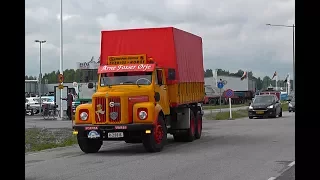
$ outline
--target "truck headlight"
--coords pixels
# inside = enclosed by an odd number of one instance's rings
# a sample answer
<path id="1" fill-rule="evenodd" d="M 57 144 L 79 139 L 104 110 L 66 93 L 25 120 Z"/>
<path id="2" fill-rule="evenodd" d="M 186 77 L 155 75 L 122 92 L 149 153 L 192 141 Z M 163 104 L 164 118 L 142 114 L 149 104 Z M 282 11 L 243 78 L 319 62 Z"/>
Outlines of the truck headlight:
<path id="1" fill-rule="evenodd" d="M 289 107 L 292 107 L 292 105 L 293 104 L 289 103 Z"/>
<path id="2" fill-rule="evenodd" d="M 273 105 L 268 106 L 269 109 L 272 109 L 273 107 Z"/>
<path id="3" fill-rule="evenodd" d="M 252 110 L 254 108 L 251 106 L 249 106 L 249 109 Z"/>
<path id="4" fill-rule="evenodd" d="M 142 120 L 146 119 L 147 115 L 147 112 L 143 111 L 140 111 L 139 114 L 139 118 Z"/>
<path id="5" fill-rule="evenodd" d="M 148 115 L 148 109 L 146 108 L 138 108 L 138 115 L 139 119 L 143 120 L 147 119 Z"/>
<path id="6" fill-rule="evenodd" d="M 82 112 L 80 115 L 81 120 L 85 121 L 86 119 L 87 121 L 88 116 L 89 115 L 85 112 Z"/>

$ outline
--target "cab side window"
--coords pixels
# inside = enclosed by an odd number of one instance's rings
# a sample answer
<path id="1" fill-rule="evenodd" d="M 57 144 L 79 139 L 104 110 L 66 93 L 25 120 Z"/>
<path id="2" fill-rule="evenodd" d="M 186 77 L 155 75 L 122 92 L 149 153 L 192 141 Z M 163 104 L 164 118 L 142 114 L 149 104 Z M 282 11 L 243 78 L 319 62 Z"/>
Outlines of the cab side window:
<path id="1" fill-rule="evenodd" d="M 161 86 L 162 84 L 163 86 L 163 77 L 162 70 L 161 69 L 157 69 L 156 72 L 157 80 L 157 84 Z"/>

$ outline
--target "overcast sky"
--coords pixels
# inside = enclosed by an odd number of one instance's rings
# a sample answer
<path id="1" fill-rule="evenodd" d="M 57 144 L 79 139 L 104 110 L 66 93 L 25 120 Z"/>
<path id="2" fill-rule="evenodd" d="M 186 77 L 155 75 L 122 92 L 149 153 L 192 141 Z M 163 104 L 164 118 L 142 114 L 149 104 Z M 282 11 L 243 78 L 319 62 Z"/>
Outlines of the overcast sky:
<path id="1" fill-rule="evenodd" d="M 287 73 L 292 74 L 292 28 L 266 26 L 266 23 L 290 25 L 294 24 L 294 11 L 295 7 L 294 0 L 165 0 L 64 0 L 63 5 L 64 61 L 63 65 L 64 69 L 76 68 L 76 62 L 88 62 L 92 56 L 99 57 L 100 52 L 100 30 L 172 26 L 203 37 L 204 59 L 204 67 L 210 69 L 219 68 L 232 71 L 243 70 L 252 71 L 255 76 L 272 76 L 275 70 L 279 75 L 279 79 L 284 79 Z M 43 73 L 59 69 L 60 46 L 59 37 L 60 0 L 26 0 L 25 15 L 25 40 L 26 74 L 37 76 L 39 72 L 39 43 L 34 43 L 36 39 L 48 41 L 43 46 Z"/>

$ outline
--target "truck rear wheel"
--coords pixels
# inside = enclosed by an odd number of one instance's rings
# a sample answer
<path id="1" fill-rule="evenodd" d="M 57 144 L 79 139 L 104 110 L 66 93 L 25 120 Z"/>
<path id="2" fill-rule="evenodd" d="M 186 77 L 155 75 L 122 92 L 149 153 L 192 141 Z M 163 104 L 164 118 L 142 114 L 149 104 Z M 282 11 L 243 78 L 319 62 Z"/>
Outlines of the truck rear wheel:
<path id="1" fill-rule="evenodd" d="M 202 116 L 199 111 L 198 113 L 197 111 L 196 122 L 196 126 L 195 135 L 195 139 L 199 139 L 201 138 L 202 130 Z"/>
<path id="2" fill-rule="evenodd" d="M 167 129 L 164 121 L 164 117 L 161 115 L 159 115 L 158 118 L 157 123 L 156 123 L 154 128 L 151 133 L 152 134 L 148 134 L 144 135 L 143 140 L 142 142 L 146 151 L 151 152 L 160 152 L 163 148 L 167 141 Z"/>
<path id="3" fill-rule="evenodd" d="M 77 137 L 78 143 L 81 150 L 85 153 L 95 153 L 99 151 L 103 143 L 104 142 L 98 139 L 92 139 Z"/>
<path id="4" fill-rule="evenodd" d="M 182 132 L 174 134 L 173 137 L 174 135 L 174 141 L 179 142 L 183 141 L 184 142 L 192 142 L 195 138 L 195 131 L 196 127 L 195 116 L 192 110 L 190 113 L 190 126 L 187 130 L 186 132 Z"/>
<path id="5" fill-rule="evenodd" d="M 208 104 L 216 105 L 216 100 L 214 99 L 210 99 Z"/>

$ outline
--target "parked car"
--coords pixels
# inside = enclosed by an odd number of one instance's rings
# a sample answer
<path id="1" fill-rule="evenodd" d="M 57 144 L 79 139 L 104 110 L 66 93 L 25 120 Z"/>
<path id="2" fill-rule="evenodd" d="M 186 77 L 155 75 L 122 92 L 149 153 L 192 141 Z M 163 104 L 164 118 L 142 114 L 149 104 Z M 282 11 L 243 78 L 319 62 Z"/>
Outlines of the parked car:
<path id="1" fill-rule="evenodd" d="M 37 97 L 28 97 L 30 98 L 26 98 L 26 105 L 28 105 L 29 109 L 32 109 L 33 113 L 34 114 L 35 114 L 39 113 L 39 109 L 40 107 L 39 102 Z"/>
<path id="2" fill-rule="evenodd" d="M 295 112 L 295 99 L 294 96 L 291 100 L 290 102 L 289 100 L 288 107 L 288 111 L 291 112 Z"/>
<path id="3" fill-rule="evenodd" d="M 254 117 L 282 117 L 282 109 L 280 101 L 278 97 L 274 94 L 265 94 L 261 95 L 256 95 L 253 101 L 250 105 L 248 109 L 248 115 L 251 120 Z"/>
<path id="4" fill-rule="evenodd" d="M 34 111 L 33 110 L 28 103 L 28 101 L 25 97 L 25 115 L 34 115 Z"/>

